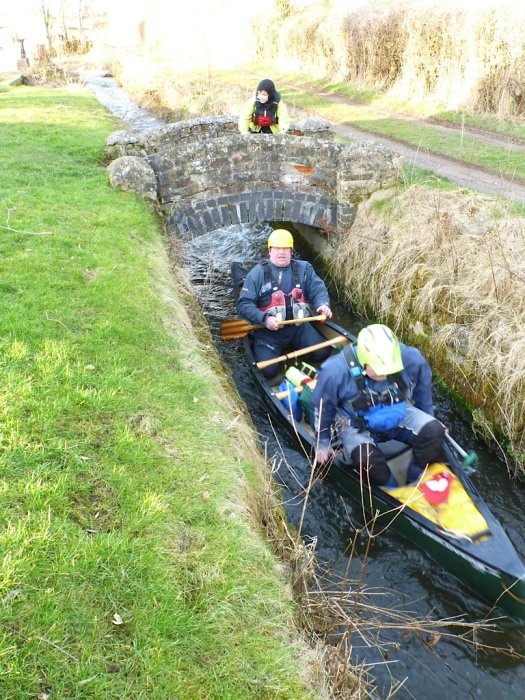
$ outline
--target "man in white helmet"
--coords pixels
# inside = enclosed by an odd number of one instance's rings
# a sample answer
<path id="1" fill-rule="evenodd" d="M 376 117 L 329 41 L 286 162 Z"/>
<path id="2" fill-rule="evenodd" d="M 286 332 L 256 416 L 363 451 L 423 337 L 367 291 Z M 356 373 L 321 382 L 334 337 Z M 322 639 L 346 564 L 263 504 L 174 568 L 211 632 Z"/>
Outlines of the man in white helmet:
<path id="1" fill-rule="evenodd" d="M 345 460 L 359 470 L 362 478 L 376 484 L 394 487 L 399 485 L 389 470 L 385 456 L 377 444 L 391 439 L 412 445 L 413 463 L 408 467 L 407 482 L 415 481 L 427 465 L 440 460 L 445 431 L 442 423 L 433 417 L 432 376 L 430 367 L 418 348 L 403 345 L 386 325 L 372 324 L 361 330 L 354 345 L 346 346 L 342 352 L 326 360 L 320 369 L 310 405 L 312 424 L 318 437 L 317 463 L 328 462 L 333 452 L 330 445 L 332 426 L 337 416 L 344 425 L 341 431 Z"/>
<path id="2" fill-rule="evenodd" d="M 275 229 L 268 238 L 269 259 L 258 264 L 247 274 L 238 299 L 237 307 L 238 315 L 253 325 L 264 324 L 264 329 L 253 331 L 254 339 L 254 355 L 257 362 L 272 359 L 283 354 L 287 348 L 298 349 L 319 343 L 325 340 L 310 323 L 279 327 L 278 322 L 295 318 L 299 319 L 311 315 L 310 308 L 316 309 L 317 314 L 324 314 L 328 319 L 332 316 L 328 292 L 322 279 L 317 275 L 309 262 L 293 259 L 293 238 L 291 233 L 284 229 Z M 308 360 L 321 361 L 328 356 L 330 349 L 324 348 L 307 356 Z M 280 369 L 277 363 L 262 370 L 267 378 L 275 376 Z"/>

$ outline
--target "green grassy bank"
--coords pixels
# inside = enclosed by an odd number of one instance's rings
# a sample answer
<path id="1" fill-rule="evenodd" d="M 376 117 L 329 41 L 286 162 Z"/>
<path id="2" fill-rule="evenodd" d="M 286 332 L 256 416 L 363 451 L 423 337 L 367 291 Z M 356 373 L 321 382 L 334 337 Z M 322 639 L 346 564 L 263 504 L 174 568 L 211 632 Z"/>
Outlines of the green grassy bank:
<path id="1" fill-rule="evenodd" d="M 188 317 L 199 318 L 178 271 L 172 272 L 159 226 L 136 196 L 110 189 L 102 159 L 106 136 L 118 126 L 91 96 L 81 92 L 21 87 L 0 89 L 0 429 L 1 569 L 0 696 L 3 700 L 34 697 L 99 699 L 296 698 L 320 697 L 312 685 L 312 655 L 295 631 L 292 604 L 285 598 L 285 576 L 245 505 L 259 480 L 253 447 L 251 432 L 232 424 L 238 409 L 213 371 L 217 360 L 204 331 L 195 332 Z"/>

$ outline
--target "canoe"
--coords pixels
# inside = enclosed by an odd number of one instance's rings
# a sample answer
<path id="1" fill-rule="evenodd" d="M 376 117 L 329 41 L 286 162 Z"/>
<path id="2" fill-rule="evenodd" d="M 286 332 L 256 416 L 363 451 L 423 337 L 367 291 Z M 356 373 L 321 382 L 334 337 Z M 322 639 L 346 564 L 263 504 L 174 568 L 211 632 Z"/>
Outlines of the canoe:
<path id="1" fill-rule="evenodd" d="M 392 441 L 378 445 L 386 454 L 389 466 L 400 485 L 396 488 L 387 488 L 362 483 L 357 472 L 344 459 L 342 452 L 338 450 L 326 476 L 354 498 L 371 515 L 378 514 L 373 529 L 378 532 L 388 527 L 410 541 L 494 608 L 514 618 L 525 620 L 525 566 L 503 528 L 480 495 L 451 444 L 464 453 L 452 439 L 443 445 L 442 463 L 430 465 L 417 483 L 405 484 L 406 471 L 411 460 L 411 449 L 406 445 Z M 268 381 L 255 363 L 252 348 L 252 333 L 247 333 L 242 339 L 243 348 L 258 388 L 269 409 L 289 430 L 313 461 L 315 450 L 314 434 L 306 417 L 309 376 L 302 385 L 294 386 L 305 374 L 313 374 L 317 368 L 311 363 L 304 368 L 302 357 L 295 352 L 281 362 L 278 376 Z M 340 351 L 343 344 L 356 342 L 353 335 L 332 321 L 313 321 L 313 325 L 330 344 L 333 353 Z M 233 294 L 238 294 L 238 282 L 244 278 L 244 270 L 238 263 L 232 263 Z"/>

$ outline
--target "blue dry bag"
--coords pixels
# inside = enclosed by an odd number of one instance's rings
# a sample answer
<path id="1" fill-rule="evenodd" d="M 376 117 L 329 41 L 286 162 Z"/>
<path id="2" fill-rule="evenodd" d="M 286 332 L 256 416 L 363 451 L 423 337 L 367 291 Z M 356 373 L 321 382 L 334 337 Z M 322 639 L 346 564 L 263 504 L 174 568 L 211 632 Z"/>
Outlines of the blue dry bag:
<path id="1" fill-rule="evenodd" d="M 402 401 L 390 405 L 378 404 L 368 409 L 364 416 L 367 427 L 372 431 L 381 432 L 386 432 L 399 426 L 399 425 L 406 415 L 407 407 L 406 401 Z"/>
<path id="2" fill-rule="evenodd" d="M 282 402 L 291 413 L 293 416 L 295 422 L 300 422 L 302 417 L 302 409 L 299 403 L 299 396 L 293 384 L 287 380 L 283 380 L 279 386 L 279 392 L 288 392 L 290 394 L 281 399 Z"/>

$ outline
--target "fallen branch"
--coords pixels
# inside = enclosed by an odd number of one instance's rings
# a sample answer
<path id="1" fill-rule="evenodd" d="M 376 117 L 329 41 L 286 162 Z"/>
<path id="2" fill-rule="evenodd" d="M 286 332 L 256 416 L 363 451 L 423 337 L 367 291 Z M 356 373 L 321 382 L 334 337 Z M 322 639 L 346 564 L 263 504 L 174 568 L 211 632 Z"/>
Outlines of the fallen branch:
<path id="1" fill-rule="evenodd" d="M 8 226 L 0 225 L 0 228 L 4 229 L 4 230 L 20 234 L 27 235 L 52 235 L 52 232 L 35 232 L 23 231 L 15 229 L 12 228 Z"/>

